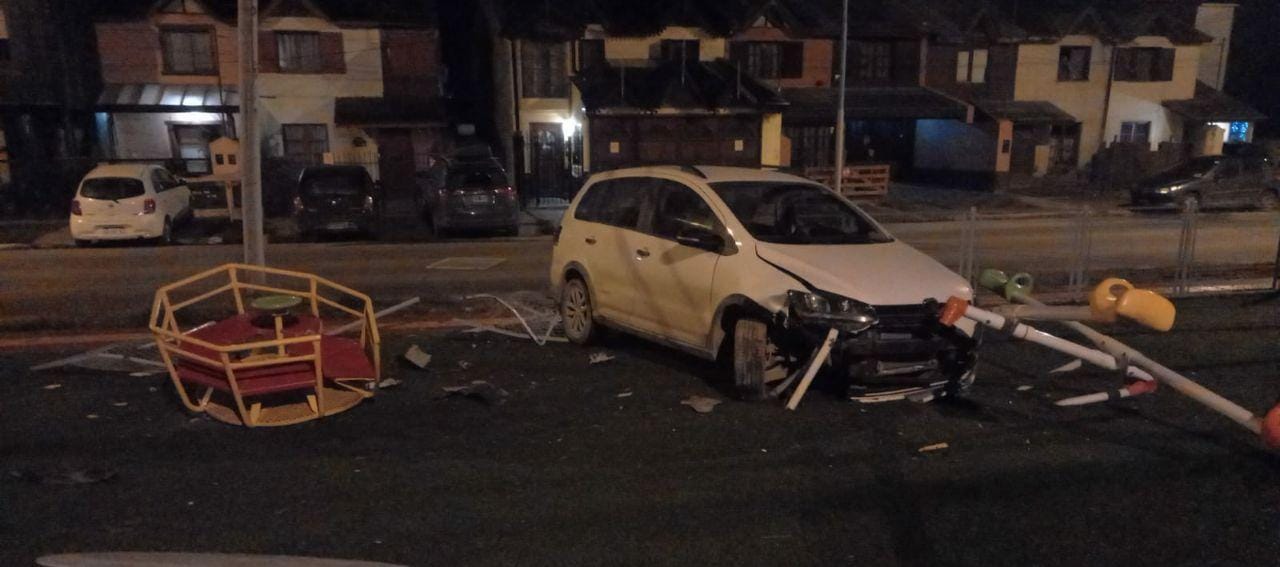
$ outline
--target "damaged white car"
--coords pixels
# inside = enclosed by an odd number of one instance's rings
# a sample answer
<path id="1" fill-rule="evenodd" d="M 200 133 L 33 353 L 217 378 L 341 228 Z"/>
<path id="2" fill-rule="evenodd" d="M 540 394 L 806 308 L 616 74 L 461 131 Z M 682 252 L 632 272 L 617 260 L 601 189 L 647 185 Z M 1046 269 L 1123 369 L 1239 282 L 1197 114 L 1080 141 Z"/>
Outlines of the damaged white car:
<path id="1" fill-rule="evenodd" d="M 742 168 L 661 166 L 618 170 L 592 176 L 567 210 L 556 237 L 550 276 L 569 340 L 588 343 L 606 325 L 707 357 L 732 363 L 735 386 L 742 397 L 756 400 L 769 394 L 770 383 L 796 375 L 833 327 L 841 332 L 828 361 L 838 378 L 846 379 L 854 394 L 908 387 L 959 387 L 970 383 L 977 350 L 972 327 L 950 328 L 938 324 L 939 305 L 952 296 L 969 299 L 973 293 L 966 281 L 931 258 L 896 239 L 847 200 L 818 183 L 783 173 Z"/>

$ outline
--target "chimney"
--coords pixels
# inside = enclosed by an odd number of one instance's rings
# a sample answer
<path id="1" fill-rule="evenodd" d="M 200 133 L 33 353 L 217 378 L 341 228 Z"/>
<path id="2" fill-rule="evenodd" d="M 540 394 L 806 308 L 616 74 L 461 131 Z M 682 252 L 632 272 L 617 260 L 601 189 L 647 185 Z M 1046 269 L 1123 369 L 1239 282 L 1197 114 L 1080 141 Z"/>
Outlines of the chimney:
<path id="1" fill-rule="evenodd" d="M 1222 90 L 1226 72 L 1232 31 L 1237 4 L 1229 2 L 1205 2 L 1198 7 L 1195 22 L 1196 29 L 1212 37 L 1213 41 L 1201 47 L 1198 79 L 1218 90 Z"/>

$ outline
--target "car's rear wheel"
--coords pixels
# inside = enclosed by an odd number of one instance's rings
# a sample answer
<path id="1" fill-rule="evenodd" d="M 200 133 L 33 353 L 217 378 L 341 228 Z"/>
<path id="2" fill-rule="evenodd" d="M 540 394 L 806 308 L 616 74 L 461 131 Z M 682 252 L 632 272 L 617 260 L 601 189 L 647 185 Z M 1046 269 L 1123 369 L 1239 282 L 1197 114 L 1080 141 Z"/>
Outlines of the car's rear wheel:
<path id="1" fill-rule="evenodd" d="M 1274 211 L 1280 209 L 1280 190 L 1274 189 L 1265 189 L 1258 195 L 1258 206 L 1261 210 L 1268 211 Z"/>
<path id="2" fill-rule="evenodd" d="M 735 391 L 744 400 L 760 400 L 768 397 L 767 383 L 786 378 L 788 370 L 777 347 L 770 338 L 768 325 L 762 321 L 746 318 L 736 320 L 733 329 L 733 374 Z"/>
<path id="3" fill-rule="evenodd" d="M 594 320 L 594 315 L 587 287 L 584 281 L 577 277 L 567 280 L 562 290 L 560 300 L 560 312 L 566 337 L 575 344 L 584 345 L 589 343 L 598 335 L 598 328 Z"/>
<path id="4" fill-rule="evenodd" d="M 157 239 L 160 245 L 169 245 L 173 243 L 172 222 L 170 218 L 166 217 L 164 220 L 161 236 Z"/>

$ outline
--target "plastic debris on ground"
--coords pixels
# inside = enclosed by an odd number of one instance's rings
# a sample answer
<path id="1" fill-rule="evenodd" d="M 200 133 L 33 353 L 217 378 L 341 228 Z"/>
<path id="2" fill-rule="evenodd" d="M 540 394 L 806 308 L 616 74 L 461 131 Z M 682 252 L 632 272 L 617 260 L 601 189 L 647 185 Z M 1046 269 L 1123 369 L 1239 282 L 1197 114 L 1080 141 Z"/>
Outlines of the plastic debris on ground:
<path id="1" fill-rule="evenodd" d="M 507 391 L 486 381 L 476 380 L 464 385 L 443 387 L 444 398 L 458 396 L 465 397 L 493 405 L 499 405 L 504 403 L 509 395 Z"/>
<path id="2" fill-rule="evenodd" d="M 117 474 L 114 470 L 95 468 L 41 472 L 14 470 L 9 471 L 10 476 L 15 479 L 46 485 L 64 485 L 87 484 L 102 482 L 115 478 Z"/>
<path id="3" fill-rule="evenodd" d="M 688 406 L 698 413 L 709 413 L 713 411 L 716 406 L 722 402 L 722 400 L 703 396 L 694 395 L 681 401 L 680 404 Z"/>
<path id="4" fill-rule="evenodd" d="M 50 383 L 52 384 L 48 384 L 43 387 L 44 390 L 54 390 L 58 389 L 62 387 L 62 384 L 58 383 Z"/>
<path id="5" fill-rule="evenodd" d="M 460 369 L 465 370 L 469 369 L 472 365 L 470 362 L 464 360 L 458 362 L 458 365 Z"/>
<path id="6" fill-rule="evenodd" d="M 616 395 L 616 398 L 625 398 L 629 397 L 633 395 L 633 392 L 629 391 L 625 391 L 620 393 Z"/>
<path id="7" fill-rule="evenodd" d="M 401 385 L 403 382 L 394 378 L 386 378 L 379 382 L 378 383 L 378 388 L 381 389 L 392 388 Z"/>
<path id="8" fill-rule="evenodd" d="M 563 335 L 554 333 L 561 327 L 561 319 L 555 303 L 543 294 L 536 292 L 522 291 L 502 295 L 482 294 L 467 296 L 466 300 L 486 300 L 498 302 L 515 316 L 516 322 L 500 326 L 487 325 L 465 320 L 458 321 L 469 326 L 463 333 L 472 333 L 489 332 L 514 338 L 529 339 L 541 346 L 549 342 L 569 342 Z"/>
<path id="9" fill-rule="evenodd" d="M 1068 372 L 1072 372 L 1078 370 L 1082 367 L 1082 359 L 1076 359 L 1053 369 L 1049 371 L 1049 374 L 1055 374 Z"/>
<path id="10" fill-rule="evenodd" d="M 593 365 L 602 363 L 610 361 L 615 359 L 616 357 L 603 352 L 597 352 L 599 353 L 594 353 L 589 356 L 589 364 Z"/>
<path id="11" fill-rule="evenodd" d="M 950 444 L 943 442 L 942 443 L 938 443 L 924 446 L 919 448 L 918 452 L 922 453 L 948 449 Z"/>
<path id="12" fill-rule="evenodd" d="M 408 350 L 404 353 L 404 358 L 413 365 L 421 369 L 426 367 L 432 361 L 432 356 L 424 351 L 416 344 L 410 346 Z"/>
<path id="13" fill-rule="evenodd" d="M 1016 390 L 1021 392 L 1024 391 L 1028 391 L 1033 389 L 1033 386 L 1029 385 L 1021 385 L 1016 388 Z"/>

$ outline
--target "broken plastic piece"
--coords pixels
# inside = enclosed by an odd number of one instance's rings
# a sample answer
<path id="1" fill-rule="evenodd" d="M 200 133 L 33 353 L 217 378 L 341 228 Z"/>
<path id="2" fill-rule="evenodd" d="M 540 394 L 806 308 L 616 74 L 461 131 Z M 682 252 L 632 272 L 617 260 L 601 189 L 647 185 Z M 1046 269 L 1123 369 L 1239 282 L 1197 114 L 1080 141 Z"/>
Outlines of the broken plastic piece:
<path id="1" fill-rule="evenodd" d="M 391 388 L 402 384 L 402 381 L 398 380 L 394 378 L 386 378 L 377 384 L 379 389 Z"/>
<path id="2" fill-rule="evenodd" d="M 445 393 L 445 397 L 456 396 L 462 396 L 489 404 L 494 405 L 499 405 L 506 402 L 506 398 L 510 395 L 507 391 L 492 384 L 486 381 L 481 381 L 477 380 L 464 385 L 447 387 L 442 388 Z"/>
<path id="3" fill-rule="evenodd" d="M 419 348 L 418 345 L 415 344 L 410 346 L 408 350 L 404 354 L 405 359 L 418 368 L 424 368 L 430 363 L 432 356 Z"/>
<path id="4" fill-rule="evenodd" d="M 1049 374 L 1054 374 L 1077 371 L 1083 366 L 1083 361 L 1077 358 L 1067 363 L 1053 369 L 1049 371 Z"/>
<path id="5" fill-rule="evenodd" d="M 680 404 L 691 407 L 696 413 L 710 413 L 718 404 L 722 403 L 722 400 L 703 396 L 694 395 L 681 401 Z"/>
<path id="6" fill-rule="evenodd" d="M 942 450 L 949 448 L 949 444 L 945 442 L 941 442 L 943 443 L 938 443 L 924 446 L 919 448 L 918 452 L 922 453 L 935 451 Z"/>
<path id="7" fill-rule="evenodd" d="M 594 353 L 589 356 L 589 364 L 593 365 L 609 361 L 617 358 L 604 352 L 597 352 L 599 353 Z"/>

